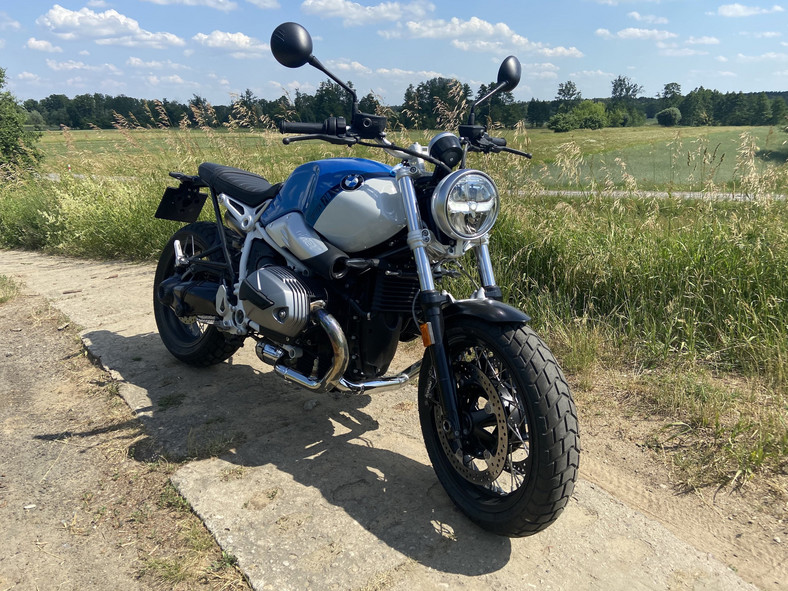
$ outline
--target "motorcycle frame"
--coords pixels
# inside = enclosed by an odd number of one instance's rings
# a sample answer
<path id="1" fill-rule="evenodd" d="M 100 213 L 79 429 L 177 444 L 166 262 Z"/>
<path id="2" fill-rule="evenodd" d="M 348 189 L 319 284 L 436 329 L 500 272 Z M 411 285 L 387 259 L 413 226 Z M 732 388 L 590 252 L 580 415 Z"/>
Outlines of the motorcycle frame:
<path id="1" fill-rule="evenodd" d="M 512 321 L 525 322 L 530 320 L 527 316 L 501 303 L 501 289 L 496 285 L 487 236 L 475 240 L 471 247 L 474 251 L 482 288 L 475 293 L 473 299 L 457 302 L 448 294 L 437 290 L 429 253 L 433 235 L 424 227 L 413 180 L 425 173 L 421 161 L 404 160 L 392 169 L 402 198 L 407 227 L 407 243 L 414 258 L 420 286 L 420 303 L 424 317 L 421 326 L 422 339 L 435 369 L 439 402 L 443 408 L 445 420 L 441 428 L 455 437 L 460 438 L 461 424 L 457 403 L 456 386 L 444 338 L 446 316 L 479 315 L 492 322 Z M 249 328 L 260 329 L 255 325 L 249 327 L 249 320 L 236 314 L 239 308 L 238 292 L 246 274 L 246 267 L 254 240 L 261 239 L 282 256 L 290 266 L 300 271 L 309 271 L 303 263 L 273 240 L 258 221 L 271 201 L 254 208 L 237 201 L 225 194 L 218 194 L 211 186 L 210 195 L 224 260 L 220 263 L 198 259 L 188 259 L 181 261 L 220 274 L 224 286 L 217 295 L 216 307 L 220 320 L 214 321 L 221 329 L 237 334 L 247 334 Z M 393 378 L 359 383 L 354 383 L 340 377 L 335 386 L 345 391 L 362 392 L 366 390 L 396 388 L 407 382 L 419 372 L 420 361 Z M 244 234 L 238 274 L 234 271 L 220 206 L 224 206 L 239 225 Z M 494 300 L 496 307 L 480 307 L 470 303 Z M 321 386 L 316 384 L 303 384 L 301 379 L 292 379 L 297 383 L 315 389 Z M 283 371 L 276 372 L 288 379 L 290 375 Z"/>

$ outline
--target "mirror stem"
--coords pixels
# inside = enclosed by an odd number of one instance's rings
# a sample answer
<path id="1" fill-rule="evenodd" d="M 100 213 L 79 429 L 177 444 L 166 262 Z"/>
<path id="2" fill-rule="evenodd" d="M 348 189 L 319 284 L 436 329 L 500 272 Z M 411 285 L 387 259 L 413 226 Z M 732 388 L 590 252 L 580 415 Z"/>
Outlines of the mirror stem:
<path id="1" fill-rule="evenodd" d="M 350 94 L 353 100 L 353 113 L 357 112 L 358 108 L 358 99 L 355 91 L 344 82 L 332 73 L 313 55 L 309 57 L 309 58 L 307 63 L 327 75 L 327 76 Z"/>

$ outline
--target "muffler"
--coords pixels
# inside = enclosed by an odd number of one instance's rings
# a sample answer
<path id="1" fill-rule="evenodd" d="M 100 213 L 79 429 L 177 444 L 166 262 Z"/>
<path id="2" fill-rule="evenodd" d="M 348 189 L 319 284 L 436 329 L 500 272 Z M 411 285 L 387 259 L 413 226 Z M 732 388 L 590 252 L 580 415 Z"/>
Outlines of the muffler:
<path id="1" fill-rule="evenodd" d="M 201 315 L 217 316 L 216 303 L 216 296 L 221 284 L 215 282 L 202 280 L 198 281 L 182 281 L 179 276 L 173 276 L 161 282 L 157 291 L 159 302 L 173 310 L 178 317 Z"/>

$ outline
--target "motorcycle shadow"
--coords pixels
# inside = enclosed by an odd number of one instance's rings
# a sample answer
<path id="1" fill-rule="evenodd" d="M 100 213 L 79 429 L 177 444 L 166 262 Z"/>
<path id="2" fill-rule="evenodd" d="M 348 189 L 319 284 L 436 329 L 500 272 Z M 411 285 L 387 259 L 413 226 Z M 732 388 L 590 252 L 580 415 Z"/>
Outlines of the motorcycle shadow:
<path id="1" fill-rule="evenodd" d="M 287 383 L 266 370 L 248 345 L 228 362 L 207 368 L 191 368 L 169 356 L 156 333 L 126 336 L 108 331 L 95 331 L 84 335 L 103 364 L 122 375 L 124 396 L 145 425 L 152 440 L 148 448 L 158 448 L 169 457 L 189 460 L 216 457 L 241 467 L 286 473 L 304 488 L 317 490 L 328 504 L 341 508 L 346 514 L 388 546 L 415 561 L 442 572 L 470 575 L 490 574 L 506 566 L 511 555 L 511 540 L 485 532 L 462 515 L 447 498 L 429 463 L 420 437 L 414 387 L 376 395 L 335 396 L 310 392 Z M 226 496 L 221 511 L 228 511 Z"/>

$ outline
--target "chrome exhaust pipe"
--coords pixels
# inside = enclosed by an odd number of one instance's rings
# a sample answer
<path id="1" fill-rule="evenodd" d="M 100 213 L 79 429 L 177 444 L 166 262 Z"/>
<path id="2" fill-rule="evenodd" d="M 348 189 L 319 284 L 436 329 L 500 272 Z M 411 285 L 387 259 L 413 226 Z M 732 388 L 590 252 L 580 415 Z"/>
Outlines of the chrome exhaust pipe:
<path id="1" fill-rule="evenodd" d="M 264 362 L 274 367 L 275 372 L 286 380 L 297 384 L 312 391 L 325 392 L 337 387 L 348 365 L 349 351 L 346 339 L 342 328 L 333 316 L 324 310 L 322 302 L 316 302 L 313 306 L 312 312 L 313 318 L 323 329 L 329 338 L 333 351 L 333 363 L 324 376 L 319 380 L 308 377 L 293 369 L 280 364 L 280 360 L 288 354 L 285 350 L 259 341 L 255 348 L 257 356 Z"/>
<path id="2" fill-rule="evenodd" d="M 364 382 L 352 382 L 342 377 L 348 367 L 349 351 L 346 338 L 341 327 L 334 317 L 323 309 L 321 302 L 313 304 L 313 319 L 323 328 L 330 340 L 333 350 L 333 364 L 321 379 L 310 378 L 279 362 L 290 354 L 287 350 L 259 341 L 254 349 L 260 360 L 274 367 L 275 372 L 286 380 L 316 392 L 327 392 L 335 388 L 340 391 L 361 394 L 372 391 L 381 392 L 398 388 L 406 384 L 419 374 L 422 362 L 418 361 L 397 375 Z"/>
<path id="3" fill-rule="evenodd" d="M 343 378 L 339 380 L 338 389 L 342 391 L 362 394 L 366 392 L 373 391 L 381 392 L 396 389 L 406 384 L 419 374 L 421 368 L 422 362 L 418 361 L 395 376 L 382 378 L 365 382 L 351 382 Z"/>

